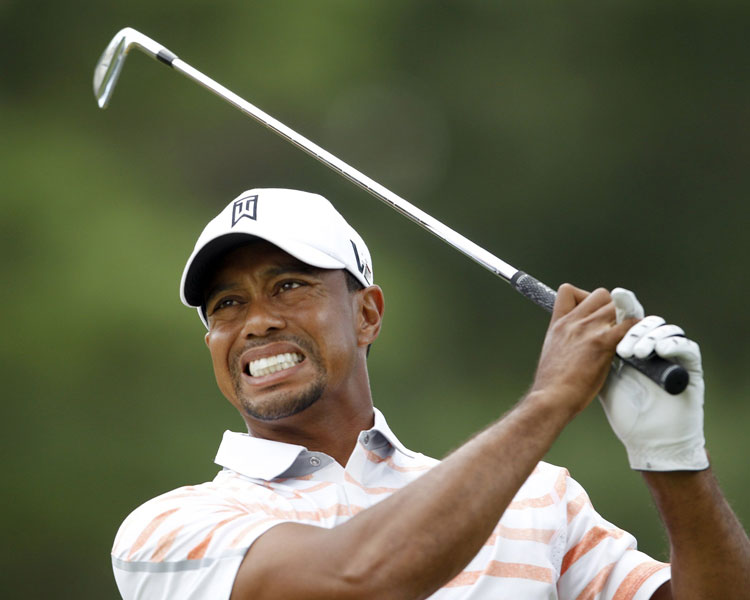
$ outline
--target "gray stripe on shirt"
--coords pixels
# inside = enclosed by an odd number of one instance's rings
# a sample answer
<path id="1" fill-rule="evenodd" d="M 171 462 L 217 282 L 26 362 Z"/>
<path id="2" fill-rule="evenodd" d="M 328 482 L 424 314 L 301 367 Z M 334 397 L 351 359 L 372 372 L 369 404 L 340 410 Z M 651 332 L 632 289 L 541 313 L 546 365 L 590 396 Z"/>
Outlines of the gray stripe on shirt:
<path id="1" fill-rule="evenodd" d="M 233 552 L 224 554 L 220 557 L 212 558 L 205 558 L 197 560 L 190 560 L 166 562 L 136 561 L 127 561 L 113 556 L 112 561 L 113 567 L 124 571 L 137 572 L 172 572 L 194 570 L 211 566 L 215 562 L 223 559 L 234 558 L 238 556 L 244 556 L 248 549 L 238 549 Z"/>

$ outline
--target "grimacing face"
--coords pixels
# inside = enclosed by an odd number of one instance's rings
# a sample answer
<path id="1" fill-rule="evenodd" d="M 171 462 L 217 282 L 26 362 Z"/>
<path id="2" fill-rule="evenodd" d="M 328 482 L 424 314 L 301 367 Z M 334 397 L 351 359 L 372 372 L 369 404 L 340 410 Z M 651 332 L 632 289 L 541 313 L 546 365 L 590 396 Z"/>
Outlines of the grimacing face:
<path id="1" fill-rule="evenodd" d="M 205 305 L 209 328 L 206 338 L 219 388 L 244 417 L 264 421 L 275 421 L 300 413 L 324 397 L 345 394 L 351 385 L 350 381 L 363 347 L 358 331 L 358 294 L 348 291 L 343 270 L 318 269 L 301 262 L 272 244 L 258 240 L 231 251 L 218 262 L 214 278 L 207 287 Z"/>

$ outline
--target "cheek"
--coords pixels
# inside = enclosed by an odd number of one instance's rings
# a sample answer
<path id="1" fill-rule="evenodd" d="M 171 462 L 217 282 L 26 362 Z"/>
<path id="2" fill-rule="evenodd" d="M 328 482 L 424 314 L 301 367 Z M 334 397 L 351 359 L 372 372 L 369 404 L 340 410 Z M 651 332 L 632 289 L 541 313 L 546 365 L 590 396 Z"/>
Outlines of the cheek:
<path id="1" fill-rule="evenodd" d="M 350 319 L 341 312 L 332 319 L 326 319 L 325 323 L 322 323 L 323 329 L 327 334 L 320 338 L 320 349 L 325 361 L 339 365 L 343 365 L 354 361 L 356 357 L 357 341 L 357 336 L 356 331 Z"/>
<path id="2" fill-rule="evenodd" d="M 207 344 L 211 357 L 213 369 L 218 386 L 225 395 L 230 394 L 233 389 L 228 365 L 230 344 L 229 336 L 220 331 L 212 331 L 207 338 Z"/>

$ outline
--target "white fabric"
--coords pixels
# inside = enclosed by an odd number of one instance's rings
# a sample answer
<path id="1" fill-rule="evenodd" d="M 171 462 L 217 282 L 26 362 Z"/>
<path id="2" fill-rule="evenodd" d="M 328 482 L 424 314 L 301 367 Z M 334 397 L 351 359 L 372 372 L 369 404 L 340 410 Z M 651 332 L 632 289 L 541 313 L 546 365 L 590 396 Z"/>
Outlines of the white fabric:
<path id="1" fill-rule="evenodd" d="M 126 519 L 117 535 L 112 552 L 114 573 L 124 599 L 130 600 L 211 598 L 217 600 L 228 599 L 241 559 L 254 540 L 279 522 L 291 521 L 334 528 L 416 479 L 439 462 L 405 449 L 389 429 L 381 413 L 376 410 L 375 427 L 362 434 L 345 468 L 334 461 L 319 461 L 322 455 L 295 447 L 299 454 L 290 467 L 288 445 L 231 433 L 226 435 L 217 455 L 224 468 L 212 482 L 180 488 L 145 503 Z M 541 462 L 511 503 L 491 537 L 464 571 L 431 597 L 442 600 L 503 598 L 546 599 L 552 598 L 647 599 L 670 575 L 669 565 L 654 561 L 636 550 L 635 538 L 598 516 L 583 489 L 561 468 Z M 265 460 L 246 460 L 246 452 L 261 452 Z M 319 468 L 307 473 L 305 466 L 320 462 Z M 258 477 L 275 471 L 274 478 Z"/>
<path id="2" fill-rule="evenodd" d="M 185 305 L 199 308 L 199 315 L 205 324 L 205 317 L 200 309 L 203 299 L 201 285 L 207 266 L 204 261 L 221 244 L 235 237 L 259 238 L 270 242 L 306 264 L 325 269 L 346 269 L 366 287 L 373 284 L 372 262 L 369 251 L 363 240 L 329 201 L 320 195 L 288 189 L 264 189 L 248 189 L 232 201 L 206 226 L 197 241 L 194 249 L 185 266 L 180 286 L 180 296 Z"/>
<path id="3" fill-rule="evenodd" d="M 622 288 L 615 288 L 610 292 L 615 305 L 616 313 L 616 322 L 620 323 L 629 318 L 634 318 L 643 319 L 645 312 L 642 306 L 632 291 Z"/>
<path id="4" fill-rule="evenodd" d="M 677 326 L 666 324 L 663 318 L 656 316 L 643 317 L 643 309 L 631 291 L 616 288 L 612 293 L 616 308 L 618 323 L 629 317 L 642 318 L 626 334 L 616 348 L 618 355 L 624 358 L 645 358 L 653 353 L 682 365 L 689 373 L 689 383 L 685 391 L 673 396 L 632 368 L 625 365 L 610 374 L 600 395 L 600 399 L 612 429 L 625 446 L 631 468 L 638 470 L 656 471 L 701 470 L 709 467 L 703 428 L 703 408 L 704 386 L 700 350 L 696 343 L 683 336 L 683 330 Z"/>

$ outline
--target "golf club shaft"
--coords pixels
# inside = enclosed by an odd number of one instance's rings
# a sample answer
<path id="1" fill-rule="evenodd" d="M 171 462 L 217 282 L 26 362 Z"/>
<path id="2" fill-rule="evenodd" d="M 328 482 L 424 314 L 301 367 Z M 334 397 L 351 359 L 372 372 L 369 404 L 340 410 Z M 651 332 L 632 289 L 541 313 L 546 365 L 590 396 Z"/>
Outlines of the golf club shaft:
<path id="1" fill-rule="evenodd" d="M 530 275 L 511 266 L 367 176 L 277 120 L 206 75 L 194 68 L 154 41 L 139 34 L 145 42 L 135 44 L 155 59 L 169 66 L 228 102 L 303 150 L 315 158 L 461 252 L 490 271 L 506 280 L 521 294 L 548 311 L 552 311 L 556 296 L 556 292 Z M 622 359 L 627 363 L 646 375 L 672 394 L 681 393 L 688 383 L 688 376 L 683 367 L 654 356 L 647 359 Z"/>
<path id="2" fill-rule="evenodd" d="M 447 243 L 490 271 L 509 282 L 520 293 L 551 313 L 557 293 L 534 278 L 508 264 L 367 176 L 300 134 L 166 50 L 154 57 L 228 102 L 309 154 L 315 158 Z"/>
<path id="3" fill-rule="evenodd" d="M 435 235 L 492 272 L 508 281 L 514 276 L 517 270 L 468 239 L 410 203 L 327 151 L 221 85 L 178 58 L 171 63 L 174 69 L 227 101 L 268 128 L 272 130 L 332 169 Z"/>

